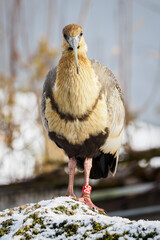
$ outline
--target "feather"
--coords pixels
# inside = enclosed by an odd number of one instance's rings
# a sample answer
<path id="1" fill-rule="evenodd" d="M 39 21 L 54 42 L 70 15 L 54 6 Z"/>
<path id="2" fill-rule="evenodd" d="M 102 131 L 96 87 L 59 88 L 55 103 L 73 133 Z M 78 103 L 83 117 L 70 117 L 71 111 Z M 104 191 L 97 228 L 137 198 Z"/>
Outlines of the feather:
<path id="1" fill-rule="evenodd" d="M 95 179 L 107 176 L 109 171 L 114 175 L 116 171 L 118 159 L 118 155 L 121 144 L 122 133 L 124 121 L 124 110 L 123 95 L 119 85 L 112 72 L 100 63 L 94 60 L 89 60 L 93 70 L 95 94 L 88 92 L 90 99 L 81 102 L 82 106 L 87 101 L 88 107 L 83 106 L 83 111 L 77 110 L 73 111 L 79 98 L 75 95 L 75 100 L 73 97 L 71 104 L 68 96 L 68 101 L 65 108 L 65 101 L 63 100 L 63 107 L 57 102 L 61 100 L 60 95 L 56 100 L 56 94 L 59 94 L 59 89 L 64 90 L 64 81 L 62 86 L 56 82 L 57 76 L 57 68 L 51 70 L 47 76 L 44 84 L 41 105 L 41 114 L 43 123 L 51 139 L 60 147 L 64 150 L 69 157 L 77 157 L 77 166 L 82 169 L 84 168 L 84 158 L 89 157 L 93 158 L 93 165 L 91 170 L 90 177 Z M 89 87 L 85 81 L 85 88 L 82 92 L 87 91 Z M 67 112 L 63 109 L 72 109 Z M 81 66 L 80 71 L 79 78 L 81 78 Z M 80 86 L 76 86 L 81 88 L 82 83 L 79 83 Z M 79 64 L 81 64 L 81 60 L 79 60 Z M 83 96 L 86 98 L 87 94 Z"/>

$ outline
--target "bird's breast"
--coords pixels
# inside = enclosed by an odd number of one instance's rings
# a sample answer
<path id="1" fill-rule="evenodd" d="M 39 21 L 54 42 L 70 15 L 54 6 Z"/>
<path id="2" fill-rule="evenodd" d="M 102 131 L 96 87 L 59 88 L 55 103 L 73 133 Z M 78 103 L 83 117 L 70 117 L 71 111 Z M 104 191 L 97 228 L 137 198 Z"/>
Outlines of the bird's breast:
<path id="1" fill-rule="evenodd" d="M 101 90 L 101 86 L 95 73 L 91 66 L 90 61 L 85 57 L 79 55 L 79 74 L 77 74 L 74 57 L 75 56 L 69 55 L 62 57 L 58 65 L 57 70 L 57 75 L 56 82 L 52 90 L 53 90 L 54 99 L 58 106 L 59 110 L 65 114 L 68 114 L 73 116 L 78 117 L 85 115 L 87 111 L 91 111 L 93 107 L 99 96 L 100 90 Z"/>
<path id="2" fill-rule="evenodd" d="M 76 71 L 76 67 L 72 63 L 72 58 L 70 62 L 66 57 L 62 57 L 58 65 L 57 70 L 57 75 L 55 84 L 52 89 L 52 94 L 50 97 L 46 98 L 45 117 L 48 123 L 48 129 L 50 138 L 54 141 L 66 151 L 69 157 L 71 153 L 65 150 L 69 147 L 69 151 L 74 150 L 78 152 L 82 152 L 87 151 L 87 157 L 91 150 L 89 146 L 92 146 L 92 151 L 96 151 L 103 144 L 105 140 L 108 136 L 108 113 L 106 103 L 106 97 L 102 91 L 102 87 L 93 69 L 92 69 L 90 61 L 85 58 L 79 58 L 79 75 Z"/>
<path id="3" fill-rule="evenodd" d="M 77 119 L 79 118 L 68 118 L 63 115 L 63 116 L 54 109 L 54 107 L 50 98 L 47 98 L 46 101 L 45 116 L 48 122 L 48 124 L 49 132 L 53 132 L 55 133 L 62 138 L 66 138 L 69 143 L 74 144 L 82 145 L 85 141 L 85 140 L 90 138 L 90 136 L 96 136 L 100 134 L 106 134 L 106 127 L 108 124 L 108 114 L 105 102 L 105 99 L 103 95 L 102 95 L 100 99 L 98 99 L 96 106 L 93 110 L 87 114 L 83 120 L 83 118 Z"/>

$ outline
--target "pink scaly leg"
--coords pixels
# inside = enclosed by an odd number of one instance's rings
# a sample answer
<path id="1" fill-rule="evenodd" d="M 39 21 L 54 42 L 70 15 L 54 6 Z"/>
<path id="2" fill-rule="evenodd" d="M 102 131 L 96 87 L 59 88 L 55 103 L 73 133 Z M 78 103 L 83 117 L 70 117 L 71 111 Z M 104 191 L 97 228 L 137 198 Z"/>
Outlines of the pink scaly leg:
<path id="1" fill-rule="evenodd" d="M 69 180 L 68 187 L 67 191 L 66 196 L 73 196 L 75 199 L 76 197 L 73 191 L 74 177 L 75 170 L 76 164 L 76 159 L 74 158 L 69 158 L 68 166 L 69 172 Z"/>
<path id="2" fill-rule="evenodd" d="M 92 189 L 90 185 L 89 187 L 89 179 L 90 173 L 92 166 L 92 158 L 86 158 L 84 162 L 84 166 L 85 178 L 85 185 L 83 187 L 82 193 L 79 199 L 80 202 L 84 202 L 85 204 L 89 206 L 89 208 L 95 208 L 99 210 L 104 211 L 103 209 L 99 208 L 93 204 L 90 197 L 91 189 Z"/>

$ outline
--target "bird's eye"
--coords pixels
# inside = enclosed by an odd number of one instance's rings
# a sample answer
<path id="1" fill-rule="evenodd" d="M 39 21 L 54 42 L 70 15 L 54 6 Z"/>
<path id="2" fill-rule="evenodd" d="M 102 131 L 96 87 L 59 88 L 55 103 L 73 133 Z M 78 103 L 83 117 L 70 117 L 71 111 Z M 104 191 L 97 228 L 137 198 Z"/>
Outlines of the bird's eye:
<path id="1" fill-rule="evenodd" d="M 81 37 L 83 34 L 83 32 L 81 32 L 80 35 Z"/>

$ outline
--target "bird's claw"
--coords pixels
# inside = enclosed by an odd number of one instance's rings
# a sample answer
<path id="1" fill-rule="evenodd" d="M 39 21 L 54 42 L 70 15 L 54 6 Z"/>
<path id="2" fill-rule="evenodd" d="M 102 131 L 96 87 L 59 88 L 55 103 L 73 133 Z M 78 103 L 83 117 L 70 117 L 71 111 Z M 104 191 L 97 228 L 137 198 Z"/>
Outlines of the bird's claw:
<path id="1" fill-rule="evenodd" d="M 75 199 L 77 199 L 76 195 L 73 193 L 74 194 L 69 194 L 67 192 L 65 196 L 67 197 L 71 197 Z"/>
<path id="2" fill-rule="evenodd" d="M 77 199 L 81 202 L 84 202 L 88 207 L 92 209 L 96 209 L 100 211 L 104 211 L 104 209 L 102 209 L 93 204 L 91 200 L 90 195 L 88 195 L 84 194 L 86 195 L 82 195 Z"/>

